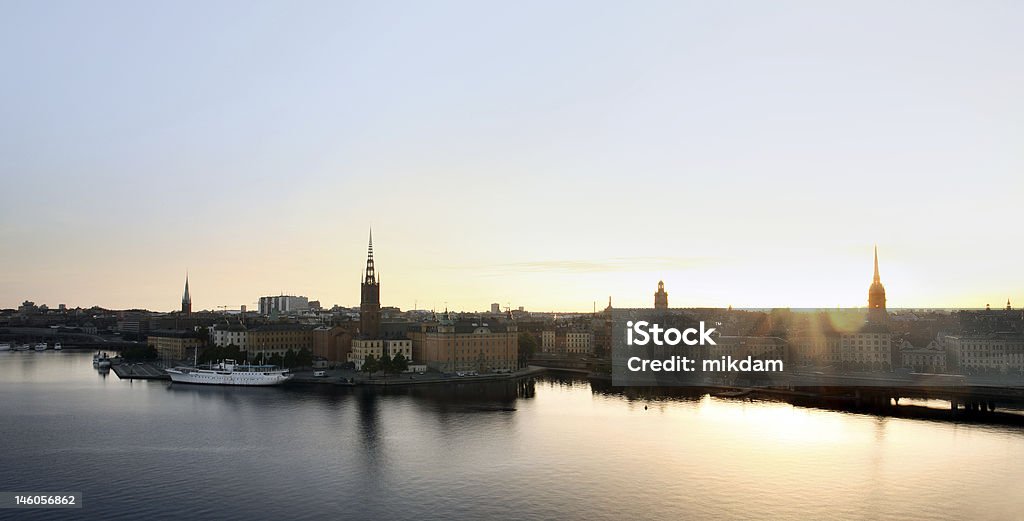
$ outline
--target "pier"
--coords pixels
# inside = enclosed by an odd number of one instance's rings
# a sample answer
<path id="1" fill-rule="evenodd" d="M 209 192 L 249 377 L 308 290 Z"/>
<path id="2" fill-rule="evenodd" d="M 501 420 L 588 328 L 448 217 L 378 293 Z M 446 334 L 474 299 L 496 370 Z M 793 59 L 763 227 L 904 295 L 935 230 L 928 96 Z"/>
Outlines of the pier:
<path id="1" fill-rule="evenodd" d="M 150 363 L 123 363 L 111 366 L 111 370 L 121 379 L 158 380 L 170 380 L 170 377 L 164 372 L 162 368 Z"/>

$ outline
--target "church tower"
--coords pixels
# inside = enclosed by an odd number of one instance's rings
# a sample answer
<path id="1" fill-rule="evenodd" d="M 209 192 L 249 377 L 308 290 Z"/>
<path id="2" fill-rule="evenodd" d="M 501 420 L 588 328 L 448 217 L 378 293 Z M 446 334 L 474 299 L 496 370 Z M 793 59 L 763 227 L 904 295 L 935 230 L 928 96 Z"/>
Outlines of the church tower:
<path id="1" fill-rule="evenodd" d="M 191 314 L 192 308 L 191 299 L 189 289 L 188 275 L 186 275 L 186 280 L 184 288 L 184 291 L 181 303 L 181 313 L 186 314 Z"/>
<path id="2" fill-rule="evenodd" d="M 873 281 L 869 289 L 868 297 L 869 319 L 877 321 L 886 317 L 886 300 L 885 289 L 880 280 L 878 262 L 877 247 L 876 245 L 874 255 L 874 272 Z"/>
<path id="3" fill-rule="evenodd" d="M 372 243 L 372 228 L 369 237 L 368 255 L 361 290 L 360 315 L 360 332 L 364 338 L 375 338 L 379 335 L 380 313 L 380 286 L 375 272 Z"/>
<path id="4" fill-rule="evenodd" d="M 658 289 L 654 296 L 654 309 L 668 309 L 668 294 L 665 290 L 663 281 L 658 281 Z"/>

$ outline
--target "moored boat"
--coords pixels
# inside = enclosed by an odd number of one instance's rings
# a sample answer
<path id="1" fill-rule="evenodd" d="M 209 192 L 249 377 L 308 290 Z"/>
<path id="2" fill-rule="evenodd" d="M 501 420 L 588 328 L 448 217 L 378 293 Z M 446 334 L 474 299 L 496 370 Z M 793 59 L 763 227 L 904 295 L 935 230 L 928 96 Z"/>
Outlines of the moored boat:
<path id="1" fill-rule="evenodd" d="M 45 342 L 41 342 L 36 344 L 34 348 L 36 352 L 37 351 L 44 351 L 47 349 L 47 345 Z"/>
<path id="2" fill-rule="evenodd" d="M 11 349 L 11 345 L 7 343 L 2 343 L 4 344 L 0 344 L 0 351 L 10 351 Z"/>
<path id="3" fill-rule="evenodd" d="M 53 349 L 56 350 L 62 350 L 62 346 L 61 342 L 56 342 L 54 345 Z"/>
<path id="4" fill-rule="evenodd" d="M 257 386 L 268 386 L 284 384 L 294 376 L 287 370 L 271 365 L 238 364 L 233 360 L 225 360 L 219 363 L 202 366 L 181 366 L 172 368 L 165 371 L 174 383 L 185 383 L 215 385 Z"/>

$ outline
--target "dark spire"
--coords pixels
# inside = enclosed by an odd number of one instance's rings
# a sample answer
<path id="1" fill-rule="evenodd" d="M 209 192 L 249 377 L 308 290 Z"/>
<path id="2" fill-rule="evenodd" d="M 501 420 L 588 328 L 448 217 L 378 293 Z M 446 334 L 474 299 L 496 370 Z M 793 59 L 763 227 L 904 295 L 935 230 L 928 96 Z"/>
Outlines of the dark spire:
<path id="1" fill-rule="evenodd" d="M 189 285 L 188 274 L 186 274 L 186 280 L 184 288 L 184 292 L 182 300 L 182 303 L 190 304 L 191 302 L 190 294 L 189 289 Z"/>
<path id="2" fill-rule="evenodd" d="M 369 284 L 376 284 L 377 282 L 374 267 L 372 239 L 372 227 L 370 230 L 369 237 L 368 254 L 364 279 L 364 283 Z"/>
<path id="3" fill-rule="evenodd" d="M 184 313 L 191 313 L 191 299 L 190 295 L 189 286 L 188 274 L 186 271 L 186 280 L 184 288 L 184 291 L 181 303 L 181 311 Z"/>

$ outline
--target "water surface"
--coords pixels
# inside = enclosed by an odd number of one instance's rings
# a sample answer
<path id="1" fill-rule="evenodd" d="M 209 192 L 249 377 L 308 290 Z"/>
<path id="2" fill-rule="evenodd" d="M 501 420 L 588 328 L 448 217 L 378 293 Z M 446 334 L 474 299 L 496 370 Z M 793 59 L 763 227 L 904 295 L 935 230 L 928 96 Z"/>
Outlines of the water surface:
<path id="1" fill-rule="evenodd" d="M 196 387 L 160 381 L 125 381 L 92 369 L 90 352 L 0 353 L 0 440 L 0 490 L 84 491 L 83 510 L 0 510 L 0 519 L 137 519 L 154 516 L 190 519 L 502 519 L 682 519 L 705 518 L 784 519 L 1021 519 L 1024 515 L 1024 432 L 1021 428 L 901 419 L 797 407 L 785 403 L 711 398 L 634 399 L 594 389 L 584 380 L 544 377 L 529 381 L 408 388 L 380 394 L 365 389 Z"/>

